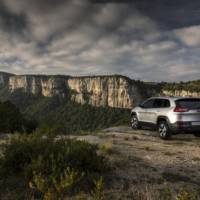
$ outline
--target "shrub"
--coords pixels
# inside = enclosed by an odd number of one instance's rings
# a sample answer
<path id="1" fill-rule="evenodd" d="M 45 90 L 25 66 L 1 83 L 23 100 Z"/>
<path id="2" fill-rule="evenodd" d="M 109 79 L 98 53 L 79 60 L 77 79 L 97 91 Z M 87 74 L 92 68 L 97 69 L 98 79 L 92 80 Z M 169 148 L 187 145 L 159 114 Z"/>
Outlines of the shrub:
<path id="1" fill-rule="evenodd" d="M 190 189 L 190 191 L 186 189 L 182 188 L 179 192 L 176 198 L 176 200 L 197 200 L 198 198 L 194 191 L 191 191 Z"/>
<path id="2" fill-rule="evenodd" d="M 125 141 L 128 141 L 129 139 L 128 135 L 127 137 L 126 135 L 124 138 Z"/>
<path id="3" fill-rule="evenodd" d="M 104 197 L 104 182 L 103 177 L 100 177 L 99 180 L 95 181 L 94 184 L 95 182 L 95 187 L 93 191 L 92 192 L 92 200 L 102 200 L 106 199 Z"/>
<path id="4" fill-rule="evenodd" d="M 2 167 L 5 173 L 12 176 L 16 174 L 24 178 L 31 188 L 35 188 L 43 194 L 45 199 L 52 199 L 48 196 L 55 195 L 57 199 L 62 199 L 63 195 L 75 192 L 79 189 L 89 191 L 94 185 L 93 181 L 97 179 L 106 172 L 109 168 L 107 160 L 102 156 L 97 154 L 98 146 L 90 144 L 86 142 L 73 140 L 59 140 L 52 137 L 40 137 L 32 135 L 28 136 L 22 136 L 12 137 L 11 141 L 6 145 L 4 147 L 3 152 L 4 156 L 2 160 Z"/>
<path id="5" fill-rule="evenodd" d="M 36 129 L 37 125 L 36 121 L 32 120 L 25 119 L 25 118 L 19 110 L 15 105 L 8 101 L 4 102 L 0 102 L 0 132 L 8 133 L 19 132 L 25 132 L 30 133 L 34 130 Z"/>
<path id="6" fill-rule="evenodd" d="M 9 132 L 13 133 L 15 131 L 22 131 L 23 126 L 23 122 L 24 120 L 22 115 L 18 109 L 12 103 L 8 101 L 4 102 L 0 102 L 0 132 L 4 132 L 8 133 Z"/>
<path id="7" fill-rule="evenodd" d="M 37 174 L 37 172 L 33 177 L 32 182 L 30 182 L 31 186 L 36 188 L 41 192 L 44 194 L 44 200 L 48 200 L 57 198 L 62 199 L 63 199 L 66 194 L 70 191 L 70 189 L 78 183 L 84 175 L 85 174 L 80 174 L 79 172 L 72 169 L 71 171 L 68 167 L 62 174 L 56 175 L 57 171 L 53 172 L 53 175 L 49 176 L 45 176 L 41 174 Z M 52 168 L 56 170 L 56 166 L 52 166 Z"/>
<path id="8" fill-rule="evenodd" d="M 164 188 L 164 189 L 160 191 L 159 198 L 161 200 L 172 200 L 172 192 L 170 188 L 171 187 L 168 187 Z"/>
<path id="9" fill-rule="evenodd" d="M 100 149 L 101 150 L 106 153 L 108 154 L 112 154 L 114 152 L 113 147 L 113 143 L 109 142 L 105 142 L 107 143 L 103 143 L 99 145 Z"/>

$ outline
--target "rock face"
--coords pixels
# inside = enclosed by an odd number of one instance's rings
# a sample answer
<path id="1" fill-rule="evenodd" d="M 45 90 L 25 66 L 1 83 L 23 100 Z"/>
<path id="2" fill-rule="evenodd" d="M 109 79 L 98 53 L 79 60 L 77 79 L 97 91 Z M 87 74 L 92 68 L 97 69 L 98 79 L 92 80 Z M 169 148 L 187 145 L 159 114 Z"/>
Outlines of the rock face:
<path id="1" fill-rule="evenodd" d="M 0 88 L 5 87 L 3 86 L 8 86 L 9 79 L 12 75 L 12 74 L 1 72 L 0 73 Z"/>
<path id="2" fill-rule="evenodd" d="M 51 97 L 57 95 L 64 97 L 65 97 L 67 91 L 66 87 L 66 83 L 65 79 L 57 77 L 49 76 L 37 76 L 27 75 L 23 75 L 21 76 L 14 76 L 10 77 L 9 82 L 9 87 L 11 92 L 13 92 L 18 89 L 20 89 L 24 92 L 30 94 L 36 95 L 39 96 L 41 95 L 47 97 Z"/>
<path id="3" fill-rule="evenodd" d="M 72 92 L 71 96 L 71 100 L 82 104 L 87 103 L 88 103 L 95 106 L 105 106 L 125 108 L 130 108 L 134 105 L 135 101 L 141 99 L 142 97 L 139 91 L 137 86 L 133 84 L 130 84 L 129 80 L 127 78 L 115 76 L 110 76 L 112 77 L 100 77 L 70 78 L 67 80 L 68 86 Z"/>
<path id="4" fill-rule="evenodd" d="M 82 104 L 89 104 L 95 106 L 105 106 L 121 108 L 131 108 L 139 103 L 143 100 L 148 97 L 161 95 L 174 96 L 192 96 L 199 97 L 200 95 L 199 93 L 192 93 L 185 91 L 177 91 L 173 92 L 167 91 L 163 91 L 159 84 L 151 83 L 146 83 L 132 80 L 124 76 L 117 75 L 109 76 L 101 76 L 81 77 L 59 76 L 30 75 L 16 75 L 0 72 L 0 88 L 4 87 L 8 88 L 11 93 L 19 90 L 32 95 L 49 97 L 58 96 L 65 98 L 66 100 L 70 100 Z"/>
<path id="5" fill-rule="evenodd" d="M 11 93 L 17 90 L 21 90 L 26 93 L 35 95 L 39 96 L 52 97 L 57 95 L 78 103 L 83 104 L 87 103 L 94 106 L 105 106 L 123 108 L 131 108 L 145 98 L 156 94 L 156 90 L 151 87 L 147 87 L 144 83 L 132 80 L 126 77 L 122 76 L 103 76 L 81 77 L 57 76 L 26 75 L 14 75 L 9 77 L 9 88 Z"/>

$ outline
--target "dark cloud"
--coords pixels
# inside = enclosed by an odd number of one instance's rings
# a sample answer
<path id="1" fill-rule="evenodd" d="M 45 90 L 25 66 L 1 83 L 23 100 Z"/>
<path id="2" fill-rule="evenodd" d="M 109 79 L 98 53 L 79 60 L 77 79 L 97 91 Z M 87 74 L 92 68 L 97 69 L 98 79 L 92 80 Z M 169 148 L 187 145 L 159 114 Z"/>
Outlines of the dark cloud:
<path id="1" fill-rule="evenodd" d="M 195 79 L 199 77 L 199 68 L 198 64 L 200 60 L 199 56 L 200 50 L 200 16 L 198 12 L 200 5 L 199 1 L 173 0 L 175 1 L 159 0 L 136 0 L 122 1 L 112 0 L 113 1 L 88 0 L 0 0 L 0 69 L 17 73 L 51 73 L 55 74 L 62 73 L 75 75 L 98 74 L 112 74 L 119 73 L 139 79 L 152 80 L 173 80 Z M 178 73 L 173 73 L 175 69 Z"/>
<path id="2" fill-rule="evenodd" d="M 3 1 L 0 1 L 0 25 L 1 29 L 5 30 L 7 33 L 16 34 L 22 33 L 27 27 L 26 16 L 23 14 L 16 14 L 11 12 L 5 5 Z"/>
<path id="3" fill-rule="evenodd" d="M 166 0 L 154 0 L 150 1 L 144 0 L 135 0 L 134 4 L 139 11 L 145 15 L 150 17 L 151 19 L 156 21 L 162 29 L 171 29 L 184 27 L 199 24 L 200 20 L 200 1 L 196 0 L 190 0 L 192 1 L 184 0 L 176 0 L 172 1 Z"/>

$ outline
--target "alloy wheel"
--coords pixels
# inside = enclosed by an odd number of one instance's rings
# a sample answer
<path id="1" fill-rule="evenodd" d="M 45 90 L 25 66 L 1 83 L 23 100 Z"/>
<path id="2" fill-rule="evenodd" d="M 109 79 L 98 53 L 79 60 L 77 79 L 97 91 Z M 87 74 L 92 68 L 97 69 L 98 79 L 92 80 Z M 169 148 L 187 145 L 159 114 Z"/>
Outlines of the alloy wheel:
<path id="1" fill-rule="evenodd" d="M 137 129 L 138 127 L 138 120 L 136 116 L 133 116 L 131 120 L 131 125 L 133 129 Z"/>
<path id="2" fill-rule="evenodd" d="M 161 123 L 158 130 L 161 137 L 166 137 L 167 132 L 167 128 L 165 124 Z"/>

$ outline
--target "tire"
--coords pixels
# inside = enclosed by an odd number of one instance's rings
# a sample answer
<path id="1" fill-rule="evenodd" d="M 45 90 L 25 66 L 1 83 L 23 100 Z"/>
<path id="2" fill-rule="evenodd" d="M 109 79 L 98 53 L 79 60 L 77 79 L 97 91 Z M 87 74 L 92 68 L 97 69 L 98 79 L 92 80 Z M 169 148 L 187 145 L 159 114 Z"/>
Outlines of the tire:
<path id="1" fill-rule="evenodd" d="M 160 121 L 158 124 L 158 130 L 159 136 L 160 138 L 165 140 L 170 139 L 172 134 L 167 122 L 165 121 Z"/>
<path id="2" fill-rule="evenodd" d="M 136 115 L 132 115 L 131 118 L 131 125 L 132 129 L 136 130 L 140 128 L 138 119 Z"/>

